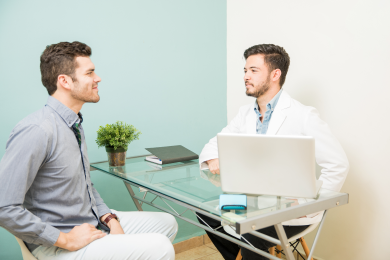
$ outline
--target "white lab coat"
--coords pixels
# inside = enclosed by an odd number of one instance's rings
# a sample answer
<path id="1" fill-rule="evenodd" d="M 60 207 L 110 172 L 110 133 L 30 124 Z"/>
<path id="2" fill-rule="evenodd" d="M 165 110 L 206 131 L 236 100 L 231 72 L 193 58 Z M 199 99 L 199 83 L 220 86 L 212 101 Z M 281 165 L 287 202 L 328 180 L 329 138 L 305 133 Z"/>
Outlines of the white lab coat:
<path id="1" fill-rule="evenodd" d="M 269 135 L 292 135 L 311 136 L 315 138 L 315 156 L 317 164 L 322 167 L 320 179 L 323 183 L 322 188 L 339 192 L 345 180 L 349 169 L 349 164 L 345 153 L 339 142 L 331 132 L 328 126 L 324 121 L 320 119 L 318 111 L 315 108 L 304 105 L 290 97 L 285 91 L 283 91 L 275 108 L 266 134 Z M 239 133 L 256 134 L 256 115 L 254 111 L 254 102 L 240 108 L 237 116 L 232 120 L 228 126 L 222 129 L 221 133 Z M 217 138 L 213 137 L 205 146 L 200 154 L 199 161 L 201 164 L 208 160 L 218 158 Z M 319 222 L 322 218 L 322 212 L 309 215 L 305 218 L 296 219 L 284 222 L 283 225 L 309 225 Z M 302 203 L 303 199 L 297 200 Z"/>

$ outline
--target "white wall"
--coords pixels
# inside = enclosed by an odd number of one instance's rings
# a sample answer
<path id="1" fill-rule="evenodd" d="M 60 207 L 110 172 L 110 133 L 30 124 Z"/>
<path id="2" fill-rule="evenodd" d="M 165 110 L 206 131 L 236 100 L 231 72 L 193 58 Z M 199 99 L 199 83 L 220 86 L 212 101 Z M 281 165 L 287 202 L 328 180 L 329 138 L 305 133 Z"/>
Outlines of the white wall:
<path id="1" fill-rule="evenodd" d="M 243 69 L 245 62 L 242 54 L 247 47 L 262 43 L 273 43 L 284 47 L 290 55 L 291 63 L 284 88 L 291 96 L 304 104 L 316 107 L 320 112 L 322 117 L 330 126 L 344 148 L 350 161 L 351 169 L 342 191 L 350 194 L 350 204 L 330 211 L 316 250 L 315 255 L 324 259 L 390 259 L 390 247 L 388 246 L 390 227 L 390 85 L 389 75 L 390 71 L 390 2 L 377 0 L 349 1 L 271 1 L 227 0 L 227 90 L 228 122 L 235 116 L 240 106 L 252 102 L 253 98 L 246 97 L 243 81 Z M 307 236 L 307 240 L 312 241 L 314 234 Z"/>

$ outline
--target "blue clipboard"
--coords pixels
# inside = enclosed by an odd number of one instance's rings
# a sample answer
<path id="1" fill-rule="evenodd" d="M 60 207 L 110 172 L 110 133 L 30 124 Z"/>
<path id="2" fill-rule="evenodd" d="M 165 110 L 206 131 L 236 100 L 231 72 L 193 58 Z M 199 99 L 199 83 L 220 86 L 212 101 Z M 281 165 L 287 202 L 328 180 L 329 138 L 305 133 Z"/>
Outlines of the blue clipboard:
<path id="1" fill-rule="evenodd" d="M 219 208 L 222 210 L 246 210 L 247 208 L 247 197 L 246 195 L 226 194 L 221 194 L 220 197 L 219 204 Z"/>

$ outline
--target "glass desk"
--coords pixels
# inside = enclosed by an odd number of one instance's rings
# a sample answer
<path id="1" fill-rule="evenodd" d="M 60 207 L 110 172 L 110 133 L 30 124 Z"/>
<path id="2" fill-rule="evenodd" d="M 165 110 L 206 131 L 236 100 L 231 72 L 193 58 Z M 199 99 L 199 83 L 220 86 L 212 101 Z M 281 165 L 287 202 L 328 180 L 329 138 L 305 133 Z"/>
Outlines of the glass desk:
<path id="1" fill-rule="evenodd" d="M 348 203 L 348 194 L 335 192 L 321 189 L 317 198 L 295 205 L 293 200 L 278 196 L 256 195 L 247 195 L 247 210 L 227 211 L 219 209 L 219 195 L 224 193 L 221 188 L 220 175 L 214 175 L 208 171 L 201 171 L 197 160 L 163 165 L 159 165 L 145 161 L 145 156 L 127 158 L 125 166 L 117 167 L 110 167 L 107 162 L 95 163 L 91 164 L 91 171 L 96 169 L 123 180 L 126 187 L 138 210 L 142 211 L 142 204 L 144 203 L 159 209 L 215 234 L 266 257 L 277 260 L 278 258 L 249 244 L 233 238 L 218 231 L 223 226 L 229 226 L 239 235 L 249 233 L 281 246 L 288 260 L 294 259 L 285 233 L 281 223 L 299 217 L 325 210 L 324 215 L 321 222 L 310 253 L 309 260 L 312 255 L 326 215 L 326 210 L 343 205 Z M 199 217 L 199 213 L 220 221 L 222 226 L 214 230 L 205 223 L 196 222 L 183 216 L 188 209 Z M 278 234 L 279 240 L 260 233 L 255 230 L 274 225 Z M 170 201 L 187 208 L 184 212 L 180 213 L 173 209 L 166 201 Z M 132 187 L 138 188 L 145 193 L 143 197 L 136 196 Z M 158 198 L 167 204 L 166 208 L 153 203 Z M 147 192 L 156 195 L 150 200 L 146 199 Z"/>

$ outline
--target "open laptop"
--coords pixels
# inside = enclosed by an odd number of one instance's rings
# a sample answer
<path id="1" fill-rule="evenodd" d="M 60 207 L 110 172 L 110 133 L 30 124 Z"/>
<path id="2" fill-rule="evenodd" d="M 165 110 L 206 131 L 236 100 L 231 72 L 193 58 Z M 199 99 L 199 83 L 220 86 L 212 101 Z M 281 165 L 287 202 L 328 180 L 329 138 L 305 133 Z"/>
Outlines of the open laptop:
<path id="1" fill-rule="evenodd" d="M 323 182 L 316 179 L 315 168 L 315 141 L 313 137 L 307 136 L 280 136 L 237 134 L 227 134 L 221 133 L 217 135 L 222 191 L 232 193 L 260 194 L 302 198 L 315 198 Z"/>

